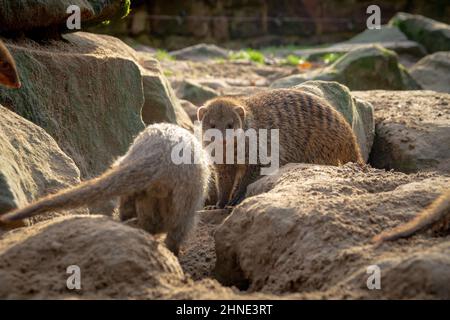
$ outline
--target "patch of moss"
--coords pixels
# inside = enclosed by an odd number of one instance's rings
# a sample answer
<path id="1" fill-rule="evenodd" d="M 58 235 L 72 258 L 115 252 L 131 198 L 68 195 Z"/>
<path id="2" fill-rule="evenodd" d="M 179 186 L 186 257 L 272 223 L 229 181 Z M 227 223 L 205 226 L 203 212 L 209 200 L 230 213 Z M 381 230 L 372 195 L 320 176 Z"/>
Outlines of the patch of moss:
<path id="1" fill-rule="evenodd" d="M 155 58 L 160 61 L 167 60 L 175 60 L 175 58 L 169 54 L 166 50 L 160 49 L 158 49 L 155 54 Z"/>
<path id="2" fill-rule="evenodd" d="M 326 64 L 331 64 L 335 62 L 341 58 L 344 54 L 342 53 L 328 53 L 323 56 L 322 57 L 323 62 Z"/>
<path id="3" fill-rule="evenodd" d="M 296 66 L 304 62 L 305 60 L 304 58 L 299 56 L 293 55 L 292 54 L 287 56 L 286 57 L 281 64 L 288 65 Z"/>
<path id="4" fill-rule="evenodd" d="M 264 64 L 265 62 L 265 58 L 264 54 L 260 51 L 253 49 L 246 49 L 244 50 L 239 50 L 241 51 L 231 53 L 229 57 L 230 60 L 245 60 L 252 61 L 259 64 Z"/>
<path id="5" fill-rule="evenodd" d="M 164 70 L 163 72 L 164 76 L 169 77 L 174 75 L 174 72 L 170 70 Z"/>
<path id="6" fill-rule="evenodd" d="M 131 0 L 123 0 L 122 11 L 121 9 L 120 15 L 121 13 L 121 18 L 124 18 L 128 16 L 131 11 Z"/>

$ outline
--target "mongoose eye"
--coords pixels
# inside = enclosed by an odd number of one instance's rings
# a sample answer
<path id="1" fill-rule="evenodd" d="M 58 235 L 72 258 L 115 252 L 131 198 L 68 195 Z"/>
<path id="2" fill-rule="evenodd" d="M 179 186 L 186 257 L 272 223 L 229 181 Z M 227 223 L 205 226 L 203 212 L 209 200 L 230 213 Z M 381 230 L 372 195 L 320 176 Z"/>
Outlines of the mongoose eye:
<path id="1" fill-rule="evenodd" d="M 210 127 L 213 129 L 216 127 L 215 124 L 211 124 Z"/>
<path id="2" fill-rule="evenodd" d="M 233 128 L 233 124 L 231 123 L 230 122 L 227 126 L 228 129 L 232 129 Z"/>

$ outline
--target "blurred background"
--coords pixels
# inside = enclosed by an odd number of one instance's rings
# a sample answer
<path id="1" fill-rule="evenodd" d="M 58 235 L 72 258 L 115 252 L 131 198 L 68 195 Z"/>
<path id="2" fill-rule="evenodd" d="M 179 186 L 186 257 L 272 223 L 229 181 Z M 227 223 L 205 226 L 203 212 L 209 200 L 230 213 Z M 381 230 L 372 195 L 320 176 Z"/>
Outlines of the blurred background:
<path id="1" fill-rule="evenodd" d="M 370 4 L 377 4 L 381 9 L 381 19 L 384 24 L 399 11 L 420 14 L 446 23 L 450 23 L 450 0 L 389 0 L 379 1 L 349 0 L 198 0 L 191 1 L 177 0 L 172 1 L 160 0 L 131 0 L 132 11 L 127 18 L 94 29 L 95 32 L 110 34 L 118 37 L 132 45 L 140 44 L 170 50 L 178 49 L 201 42 L 216 44 L 231 49 L 238 49 L 242 47 L 250 47 L 257 48 L 269 46 L 294 45 L 312 45 L 335 42 L 347 39 L 365 29 L 368 15 L 365 11 Z"/>

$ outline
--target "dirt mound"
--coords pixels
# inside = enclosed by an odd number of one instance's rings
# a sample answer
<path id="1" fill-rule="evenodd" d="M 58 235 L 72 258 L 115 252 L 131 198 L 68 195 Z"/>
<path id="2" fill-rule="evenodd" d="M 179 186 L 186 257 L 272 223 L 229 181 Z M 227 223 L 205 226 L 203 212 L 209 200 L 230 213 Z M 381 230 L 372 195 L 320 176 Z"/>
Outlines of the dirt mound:
<path id="1" fill-rule="evenodd" d="M 371 237 L 383 230 L 397 225 L 410 219 L 434 199 L 450 182 L 450 178 L 431 174 L 410 175 L 348 165 L 338 167 L 292 164 L 283 168 L 277 175 L 263 178 L 249 187 L 247 199 L 233 211 L 215 233 L 217 262 L 214 271 L 219 280 L 227 285 L 236 285 L 252 292 L 259 291 L 279 294 L 296 292 L 322 294 L 334 298 L 357 297 L 369 298 L 374 297 L 393 298 L 420 297 L 449 298 L 450 290 L 445 284 L 450 273 L 449 237 L 435 238 L 425 235 L 392 244 L 386 244 L 377 249 L 370 242 Z M 368 290 L 366 284 L 369 277 L 365 270 L 372 265 L 380 266 L 383 290 Z M 401 275 L 401 279 L 406 279 L 400 287 L 387 282 Z"/>
<path id="2" fill-rule="evenodd" d="M 260 294 L 244 294 L 235 289 L 223 287 L 216 280 L 206 279 L 195 282 L 189 277 L 184 275 L 176 257 L 161 243 L 148 233 L 122 224 L 102 216 L 77 215 L 69 217 L 61 217 L 26 228 L 17 229 L 4 235 L 0 239 L 0 299 L 183 299 L 267 299 L 276 297 Z M 72 283 L 71 277 L 76 273 L 67 269 L 71 266 L 79 266 L 81 290 L 68 290 L 67 282 Z"/>
<path id="3" fill-rule="evenodd" d="M 365 92 L 353 92 L 354 96 L 371 103 L 375 111 L 375 138 L 369 161 L 374 167 L 388 169 L 392 169 L 408 173 L 422 171 L 437 171 L 448 175 L 450 167 L 450 94 L 440 93 L 432 91 L 369 91 Z"/>

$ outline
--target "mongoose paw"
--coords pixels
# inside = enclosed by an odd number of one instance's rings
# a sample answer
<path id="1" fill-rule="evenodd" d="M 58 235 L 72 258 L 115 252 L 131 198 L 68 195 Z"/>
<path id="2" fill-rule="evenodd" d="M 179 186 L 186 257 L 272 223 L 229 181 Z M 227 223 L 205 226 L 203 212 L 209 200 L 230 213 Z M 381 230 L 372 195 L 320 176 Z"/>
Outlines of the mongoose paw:
<path id="1" fill-rule="evenodd" d="M 205 210 L 215 210 L 220 208 L 216 205 L 207 205 L 209 206 L 205 206 L 204 209 Z"/>
<path id="2" fill-rule="evenodd" d="M 229 207 L 233 207 L 237 205 L 244 200 L 245 197 L 243 195 L 239 195 L 235 197 L 226 205 Z"/>

